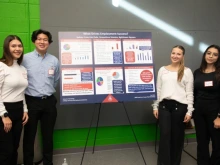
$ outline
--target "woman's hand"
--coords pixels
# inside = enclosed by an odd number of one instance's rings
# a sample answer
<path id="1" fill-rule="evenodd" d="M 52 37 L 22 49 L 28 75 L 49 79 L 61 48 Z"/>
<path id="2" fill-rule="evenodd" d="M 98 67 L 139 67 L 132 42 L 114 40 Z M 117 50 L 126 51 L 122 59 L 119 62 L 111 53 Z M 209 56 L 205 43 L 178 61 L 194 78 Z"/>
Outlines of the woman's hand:
<path id="1" fill-rule="evenodd" d="M 8 117 L 2 117 L 2 121 L 4 125 L 4 129 L 7 134 L 11 129 L 12 127 L 12 122 L 10 118 Z"/>
<path id="2" fill-rule="evenodd" d="M 220 129 L 220 118 L 218 117 L 213 121 L 214 125 L 214 128 L 218 129 L 219 127 Z"/>
<path id="3" fill-rule="evenodd" d="M 183 122 L 188 123 L 190 121 L 191 117 L 191 116 L 186 114 Z"/>
<path id="4" fill-rule="evenodd" d="M 29 113 L 25 112 L 23 114 L 23 119 L 22 117 L 23 124 L 22 122 L 23 126 L 28 122 L 28 117 L 29 119 L 28 114 Z"/>
<path id="5" fill-rule="evenodd" d="M 153 115 L 154 115 L 156 119 L 158 119 L 159 111 L 157 110 L 153 110 Z"/>

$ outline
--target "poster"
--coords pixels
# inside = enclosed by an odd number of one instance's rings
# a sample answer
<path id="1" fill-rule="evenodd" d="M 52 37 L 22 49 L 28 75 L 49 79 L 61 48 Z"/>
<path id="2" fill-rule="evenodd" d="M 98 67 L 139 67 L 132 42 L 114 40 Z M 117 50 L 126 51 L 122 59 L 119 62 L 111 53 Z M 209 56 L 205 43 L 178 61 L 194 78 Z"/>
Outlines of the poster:
<path id="1" fill-rule="evenodd" d="M 155 79 L 151 36 L 151 32 L 59 32 L 59 54 L 61 66 L 60 93 L 60 100 L 61 104 L 74 104 L 97 103 L 123 102 L 130 101 L 139 101 L 152 100 L 156 99 Z"/>

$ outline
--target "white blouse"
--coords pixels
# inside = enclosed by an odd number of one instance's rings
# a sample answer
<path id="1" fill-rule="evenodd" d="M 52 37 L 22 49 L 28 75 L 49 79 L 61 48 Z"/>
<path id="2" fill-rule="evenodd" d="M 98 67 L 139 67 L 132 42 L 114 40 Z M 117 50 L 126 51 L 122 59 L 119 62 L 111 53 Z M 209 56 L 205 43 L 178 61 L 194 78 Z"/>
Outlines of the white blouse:
<path id="1" fill-rule="evenodd" d="M 187 114 L 191 116 L 194 109 L 193 106 L 194 97 L 193 96 L 193 75 L 191 69 L 185 67 L 184 74 L 182 79 L 180 83 L 177 79 L 178 75 L 178 72 L 174 71 L 171 71 L 167 70 L 164 66 L 159 69 L 157 79 L 157 97 L 158 99 L 154 101 L 153 106 L 153 110 L 158 110 L 159 101 L 160 103 L 163 99 L 174 100 L 183 104 L 187 104 L 189 106 L 187 107 L 188 111 Z"/>
<path id="2" fill-rule="evenodd" d="M 25 68 L 17 63 L 17 60 L 14 60 L 12 66 L 8 66 L 2 62 L 0 62 L 0 116 L 1 116 L 6 112 L 7 112 L 3 103 L 6 102 L 18 102 L 23 100 L 24 110 L 24 112 L 28 112 L 27 107 L 25 99 L 24 92 L 28 84 L 27 77 L 27 72 Z"/>

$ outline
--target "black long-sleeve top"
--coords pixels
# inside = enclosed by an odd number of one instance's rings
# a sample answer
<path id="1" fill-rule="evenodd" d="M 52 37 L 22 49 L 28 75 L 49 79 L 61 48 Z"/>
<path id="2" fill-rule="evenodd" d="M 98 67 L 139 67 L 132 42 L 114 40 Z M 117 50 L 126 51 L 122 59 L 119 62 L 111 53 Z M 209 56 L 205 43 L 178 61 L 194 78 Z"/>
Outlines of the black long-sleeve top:
<path id="1" fill-rule="evenodd" d="M 203 73 L 198 69 L 194 71 L 194 97 L 195 103 L 198 100 L 219 100 L 220 102 L 220 83 L 218 83 L 215 77 L 215 72 L 207 73 Z"/>

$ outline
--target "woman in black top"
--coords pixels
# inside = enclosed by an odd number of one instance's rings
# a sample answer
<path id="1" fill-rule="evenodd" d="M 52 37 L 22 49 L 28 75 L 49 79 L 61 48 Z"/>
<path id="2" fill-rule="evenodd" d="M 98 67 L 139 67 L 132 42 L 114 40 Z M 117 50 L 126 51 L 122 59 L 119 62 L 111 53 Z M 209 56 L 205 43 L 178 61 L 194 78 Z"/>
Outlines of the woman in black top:
<path id="1" fill-rule="evenodd" d="M 201 64 L 199 69 L 195 70 L 194 75 L 194 98 L 195 102 L 194 107 L 195 107 L 194 116 L 196 132 L 197 140 L 197 161 L 198 165 L 220 165 L 220 57 L 219 59 L 220 53 L 220 47 L 216 45 L 210 45 L 205 51 L 203 55 Z M 212 142 L 212 152 L 210 157 L 209 148 L 210 138 Z"/>

